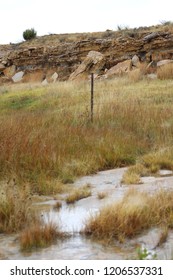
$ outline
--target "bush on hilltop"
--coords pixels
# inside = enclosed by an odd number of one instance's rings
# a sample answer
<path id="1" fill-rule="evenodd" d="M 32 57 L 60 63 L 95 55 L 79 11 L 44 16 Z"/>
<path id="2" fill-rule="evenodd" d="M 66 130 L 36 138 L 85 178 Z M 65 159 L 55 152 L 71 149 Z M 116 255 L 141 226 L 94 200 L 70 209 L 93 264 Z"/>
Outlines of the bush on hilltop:
<path id="1" fill-rule="evenodd" d="M 26 40 L 30 40 L 35 38 L 37 34 L 37 32 L 33 29 L 35 28 L 30 28 L 32 29 L 26 29 L 23 33 L 23 38 Z"/>

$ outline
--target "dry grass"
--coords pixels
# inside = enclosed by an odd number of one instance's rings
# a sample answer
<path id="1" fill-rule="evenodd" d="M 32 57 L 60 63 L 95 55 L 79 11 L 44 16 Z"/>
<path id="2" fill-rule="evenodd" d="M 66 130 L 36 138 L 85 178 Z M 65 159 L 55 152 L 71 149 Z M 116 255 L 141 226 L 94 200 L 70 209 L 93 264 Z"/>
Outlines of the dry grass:
<path id="1" fill-rule="evenodd" d="M 106 198 L 108 194 L 105 192 L 99 192 L 97 195 L 98 199 L 101 199 L 99 200 Z"/>
<path id="2" fill-rule="evenodd" d="M 163 80 L 168 79 L 172 79 L 173 77 L 173 63 L 168 63 L 170 64 L 166 64 L 162 66 L 158 67 L 157 71 L 157 75 L 159 79 Z"/>
<path id="3" fill-rule="evenodd" d="M 66 203 L 70 204 L 73 203 L 74 203 L 79 200 L 87 197 L 91 196 L 91 191 L 89 187 L 87 186 L 89 185 L 85 186 L 81 188 L 76 189 L 66 197 Z"/>
<path id="4" fill-rule="evenodd" d="M 170 148 L 162 148 L 161 147 L 159 151 L 149 153 L 141 157 L 140 160 L 141 163 L 139 163 L 133 166 L 128 168 L 128 169 L 124 174 L 122 179 L 122 183 L 127 184 L 136 184 L 140 183 L 140 177 L 143 176 L 148 176 L 154 174 L 158 175 L 157 174 L 160 169 L 164 169 L 173 170 L 173 151 L 172 147 L 168 147 Z"/>
<path id="5" fill-rule="evenodd" d="M 23 187 L 11 186 L 7 185 L 1 193 L 0 204 L 0 232 L 6 233 L 10 233 L 17 232 L 23 229 L 25 226 L 37 221 L 38 220 L 36 214 L 32 211 L 31 206 L 31 198 L 30 194 L 28 190 L 25 186 Z"/>
<path id="6" fill-rule="evenodd" d="M 20 247 L 22 251 L 25 251 L 38 248 L 45 247 L 46 247 L 53 243 L 58 237 L 61 238 L 63 237 L 63 233 L 60 233 L 58 229 L 57 230 L 57 226 L 50 222 L 50 223 L 43 225 L 39 224 L 35 224 L 30 227 L 25 229 L 20 235 Z"/>
<path id="7" fill-rule="evenodd" d="M 161 246 L 162 244 L 166 242 L 168 235 L 169 232 L 168 227 L 163 227 L 163 229 L 162 229 L 158 244 L 157 245 L 157 246 Z"/>
<path id="8" fill-rule="evenodd" d="M 140 233 L 144 230 L 154 226 L 161 226 L 163 225 L 169 228 L 173 228 L 173 192 L 168 192 L 160 191 L 156 193 L 152 196 L 146 193 L 137 192 L 137 191 L 132 190 L 126 194 L 122 200 L 118 203 L 113 204 L 104 208 L 95 216 L 90 218 L 85 227 L 85 233 L 97 238 L 106 239 L 110 240 L 114 238 L 117 239 L 122 240 L 122 238 L 131 238 Z"/>
<path id="9" fill-rule="evenodd" d="M 40 46 L 46 45 L 50 46 L 50 45 L 54 46 L 59 44 L 75 42 L 83 40 L 99 39 L 103 39 L 107 38 L 109 39 L 113 37 L 114 38 L 122 37 L 123 36 L 135 38 L 139 38 L 144 37 L 148 32 L 148 34 L 154 32 L 168 32 L 173 33 L 173 26 L 171 22 L 167 21 L 165 21 L 160 24 L 147 27 L 130 28 L 126 26 L 117 25 L 117 30 L 112 30 L 106 29 L 108 30 L 100 32 L 84 33 L 73 33 L 67 34 L 69 33 L 61 34 L 51 34 L 39 37 L 30 41 L 25 41 L 20 44 L 22 48 L 25 47 L 25 48 L 31 46 Z"/>
<path id="10" fill-rule="evenodd" d="M 173 98 L 171 81 L 152 81 L 142 80 L 137 83 L 132 83 L 127 77 L 113 80 L 99 81 L 95 82 L 95 91 L 94 124 L 90 123 L 88 108 L 90 104 L 90 87 L 88 82 L 75 83 L 65 82 L 43 87 L 36 85 L 20 85 L 0 88 L 0 178 L 14 174 L 20 182 L 25 181 L 30 181 L 34 192 L 41 194 L 57 193 L 56 187 L 53 182 L 55 178 L 64 183 L 72 183 L 77 176 L 87 175 L 101 170 L 135 164 L 138 159 L 154 150 L 159 151 L 161 147 L 172 147 L 173 117 Z"/>
<path id="11" fill-rule="evenodd" d="M 54 210 L 60 210 L 61 206 L 62 208 L 62 203 L 59 201 L 57 201 L 53 207 Z"/>
<path id="12" fill-rule="evenodd" d="M 140 177 L 149 175 L 149 172 L 147 168 L 143 165 L 139 163 L 135 165 L 128 168 L 128 170 L 123 174 L 122 183 L 127 184 L 139 184 L 141 183 L 141 179 Z"/>
<path id="13" fill-rule="evenodd" d="M 136 69 L 134 70 L 129 72 L 128 75 L 129 78 L 131 82 L 137 82 L 141 80 L 143 78 L 142 73 L 140 69 Z"/>
<path id="14" fill-rule="evenodd" d="M 126 185 L 133 184 L 141 184 L 141 180 L 139 175 L 134 173 L 132 173 L 128 171 L 124 173 L 123 177 L 121 182 L 124 184 L 128 184 Z"/>
<path id="15" fill-rule="evenodd" d="M 160 169 L 164 169 L 173 170 L 173 149 L 172 147 L 170 148 L 163 148 L 158 151 L 149 153 L 150 154 L 144 155 L 141 159 L 142 162 L 151 173 L 155 173 Z"/>

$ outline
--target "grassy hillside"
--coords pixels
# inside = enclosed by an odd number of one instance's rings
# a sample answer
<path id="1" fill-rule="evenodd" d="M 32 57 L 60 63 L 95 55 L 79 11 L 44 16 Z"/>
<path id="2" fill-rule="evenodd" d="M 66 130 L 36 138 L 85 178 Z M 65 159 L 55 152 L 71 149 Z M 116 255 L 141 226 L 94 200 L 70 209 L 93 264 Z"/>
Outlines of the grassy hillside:
<path id="1" fill-rule="evenodd" d="M 127 76 L 113 80 L 97 81 L 95 85 L 94 112 L 94 122 L 90 123 L 90 86 L 89 82 L 74 83 L 70 82 L 64 82 L 44 87 L 40 85 L 13 85 L 0 88 L 0 178 L 8 178 L 15 176 L 19 181 L 31 181 L 37 191 L 37 186 L 44 186 L 55 177 L 65 183 L 73 181 L 75 177 L 92 173 L 100 170 L 131 165 L 141 162 L 152 170 L 165 167 L 173 169 L 173 103 L 172 80 L 159 80 L 151 81 L 146 79 L 135 82 L 131 82 Z"/>

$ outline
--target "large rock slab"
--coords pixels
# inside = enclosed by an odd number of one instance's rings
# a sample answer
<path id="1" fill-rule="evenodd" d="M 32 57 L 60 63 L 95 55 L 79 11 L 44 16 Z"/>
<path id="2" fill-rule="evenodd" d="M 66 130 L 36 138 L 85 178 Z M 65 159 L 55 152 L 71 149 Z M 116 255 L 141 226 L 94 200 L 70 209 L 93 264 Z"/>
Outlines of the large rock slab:
<path id="1" fill-rule="evenodd" d="M 158 67 L 168 64 L 173 63 L 173 60 L 167 59 L 166 60 L 162 60 L 157 62 L 157 67 Z"/>
<path id="2" fill-rule="evenodd" d="M 99 52 L 95 51 L 90 51 L 87 56 L 84 60 L 79 66 L 70 76 L 69 80 L 84 79 L 86 79 L 90 73 L 93 73 L 98 74 L 102 69 L 105 63 L 105 59 L 104 55 Z"/>
<path id="3" fill-rule="evenodd" d="M 124 61 L 120 63 L 119 63 L 111 68 L 106 72 L 106 78 L 112 77 L 117 75 L 119 76 L 125 73 L 128 73 L 132 68 L 132 62 L 131 60 L 127 60 L 125 61 Z"/>

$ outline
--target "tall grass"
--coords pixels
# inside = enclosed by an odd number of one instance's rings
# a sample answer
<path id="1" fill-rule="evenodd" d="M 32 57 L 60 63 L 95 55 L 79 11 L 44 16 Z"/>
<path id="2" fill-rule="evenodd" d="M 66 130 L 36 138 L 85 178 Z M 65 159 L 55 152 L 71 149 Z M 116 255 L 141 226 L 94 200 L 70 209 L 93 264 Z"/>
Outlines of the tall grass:
<path id="1" fill-rule="evenodd" d="M 117 80 L 99 81 L 95 83 L 95 90 L 94 123 L 90 122 L 89 114 L 90 96 L 90 86 L 88 82 L 78 83 L 66 82 L 46 87 L 33 86 L 7 87 L 0 95 L 0 177 L 15 175 L 22 181 L 27 180 L 34 183 L 35 190 L 42 193 L 48 188 L 44 183 L 56 177 L 63 182 L 73 182 L 76 176 L 84 175 L 105 169 L 130 165 L 135 163 L 138 158 L 154 150 L 158 150 L 162 147 L 172 146 L 173 117 L 173 98 L 171 81 L 147 81 L 143 80 L 132 84 L 126 77 Z"/>
<path id="2" fill-rule="evenodd" d="M 1 191 L 0 204 L 0 233 L 19 233 L 19 238 L 21 250 L 29 250 L 42 247 L 48 246 L 58 238 L 61 238 L 65 236 L 63 232 L 60 231 L 59 227 L 54 224 L 50 221 L 46 224 L 42 221 L 38 213 L 32 209 L 32 202 L 29 189 L 26 187 L 21 188 L 15 185 L 10 185 L 4 186 L 4 190 Z"/>
<path id="3" fill-rule="evenodd" d="M 23 228 L 39 221 L 36 214 L 34 212 L 31 208 L 31 198 L 28 192 L 25 188 L 20 188 L 20 189 L 16 187 L 6 186 L 2 192 L 1 191 L 0 206 L 0 233 L 9 233 L 18 232 L 23 229 Z"/>
<path id="4" fill-rule="evenodd" d="M 162 66 L 158 67 L 157 74 L 159 79 L 165 80 L 166 79 L 172 79 L 173 77 L 173 63 L 169 63 L 167 64 L 166 64 Z"/>

